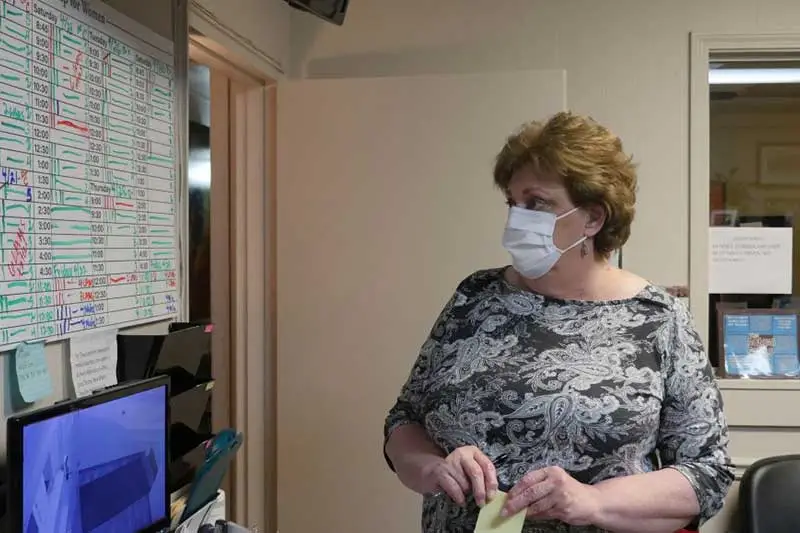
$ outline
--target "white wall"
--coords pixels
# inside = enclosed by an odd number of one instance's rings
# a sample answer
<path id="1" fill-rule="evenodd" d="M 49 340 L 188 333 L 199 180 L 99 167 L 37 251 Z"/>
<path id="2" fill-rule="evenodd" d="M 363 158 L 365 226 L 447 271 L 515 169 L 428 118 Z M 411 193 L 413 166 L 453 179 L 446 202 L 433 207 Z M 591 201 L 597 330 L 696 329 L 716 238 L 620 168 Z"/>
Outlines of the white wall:
<path id="1" fill-rule="evenodd" d="M 294 77 L 363 77 L 476 72 L 515 69 L 564 69 L 567 73 L 567 105 L 575 111 L 590 114 L 619 133 L 641 164 L 638 212 L 631 240 L 624 250 L 624 266 L 662 285 L 688 285 L 689 141 L 689 33 L 765 33 L 799 31 L 800 5 L 796 0 L 605 0 L 435 0 L 353 0 L 343 28 L 329 25 L 301 13 L 292 13 L 290 74 Z M 798 383 L 763 384 L 728 381 L 722 385 L 732 432 L 731 450 L 739 470 L 764 455 L 796 452 L 800 422 L 788 407 L 796 401 Z M 379 499 L 396 498 L 395 510 L 374 519 L 415 527 L 417 516 L 409 517 L 409 500 L 398 492 L 375 494 L 358 513 L 373 513 Z M 348 369 L 307 365 L 301 369 L 309 375 L 324 374 L 330 383 L 369 383 L 369 376 L 351 375 Z M 733 490 L 724 514 L 703 530 L 708 533 L 726 533 L 737 493 Z M 319 467 L 336 469 L 325 477 L 349 478 L 353 468 L 364 468 L 355 457 L 352 463 L 340 462 Z M 300 501 L 284 512 L 296 517 L 299 509 L 308 509 L 308 502 Z M 390 476 L 386 470 L 360 472 L 358 478 Z M 323 531 L 327 516 L 318 515 L 315 522 Z M 406 360 L 409 366 L 416 354 L 408 353 Z M 348 490 L 346 484 L 330 490 Z M 519 116 L 521 122 L 536 117 Z M 279 194 L 278 203 L 289 201 Z M 322 442 L 318 453 L 326 453 Z"/>

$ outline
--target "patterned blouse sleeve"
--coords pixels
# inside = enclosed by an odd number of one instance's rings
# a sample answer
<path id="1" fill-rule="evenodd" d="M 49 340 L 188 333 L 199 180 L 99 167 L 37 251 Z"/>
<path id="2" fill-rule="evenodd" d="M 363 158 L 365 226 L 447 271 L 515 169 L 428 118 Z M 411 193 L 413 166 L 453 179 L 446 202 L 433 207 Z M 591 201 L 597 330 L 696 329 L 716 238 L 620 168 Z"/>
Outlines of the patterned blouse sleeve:
<path id="1" fill-rule="evenodd" d="M 441 352 L 441 346 L 452 317 L 452 311 L 458 301 L 462 300 L 464 296 L 460 291 L 461 285 L 445 306 L 435 323 L 427 339 L 424 343 L 398 398 L 386 417 L 384 425 L 384 456 L 389 467 L 395 470 L 385 451 L 385 445 L 392 432 L 400 426 L 414 423 L 424 425 L 424 414 L 422 410 L 422 404 L 427 394 L 427 386 L 430 378 L 438 367 L 437 361 Z"/>
<path id="2" fill-rule="evenodd" d="M 663 465 L 679 471 L 689 480 L 697 496 L 700 512 L 693 525 L 700 525 L 716 514 L 721 508 L 734 478 L 733 470 L 728 453 L 728 430 L 723 411 L 722 399 L 711 367 L 701 340 L 692 323 L 690 313 L 682 302 L 675 300 L 675 319 L 669 332 L 663 340 L 665 345 L 663 364 L 665 395 L 662 406 L 658 445 L 659 452 Z"/>

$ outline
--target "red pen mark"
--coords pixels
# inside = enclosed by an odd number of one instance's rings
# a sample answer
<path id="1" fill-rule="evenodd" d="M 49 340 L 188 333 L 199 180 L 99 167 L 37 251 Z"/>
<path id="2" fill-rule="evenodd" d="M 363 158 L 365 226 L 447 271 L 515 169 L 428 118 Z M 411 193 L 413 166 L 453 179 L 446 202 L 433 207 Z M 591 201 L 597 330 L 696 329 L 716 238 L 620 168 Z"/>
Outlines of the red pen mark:
<path id="1" fill-rule="evenodd" d="M 92 287 L 93 285 L 93 280 L 90 278 L 86 278 L 81 280 L 78 282 L 79 287 L 85 288 Z"/>
<path id="2" fill-rule="evenodd" d="M 113 283 L 119 283 L 125 281 L 126 277 L 124 276 L 120 277 L 110 277 L 110 281 Z"/>
<path id="3" fill-rule="evenodd" d="M 30 0 L 11 0 L 11 5 L 16 6 L 22 7 L 25 11 L 29 11 L 30 9 Z"/>
<path id="4" fill-rule="evenodd" d="M 92 291 L 82 291 L 80 295 L 80 300 L 83 301 L 90 301 L 94 300 L 94 296 Z"/>
<path id="5" fill-rule="evenodd" d="M 73 78 L 70 81 L 70 88 L 75 91 L 79 90 L 81 81 L 83 68 L 82 67 L 82 59 L 84 54 L 82 51 L 78 51 L 72 65 Z"/>
<path id="6" fill-rule="evenodd" d="M 29 249 L 27 239 L 23 229 L 25 225 L 25 221 L 21 220 L 15 236 L 10 260 L 7 266 L 7 270 L 10 277 L 15 278 L 21 278 L 23 274 L 23 268 L 28 262 L 28 253 Z"/>
<path id="7" fill-rule="evenodd" d="M 116 204 L 117 207 L 124 207 L 133 208 L 134 206 L 132 203 L 122 202 L 117 201 Z"/>
<path id="8" fill-rule="evenodd" d="M 75 123 L 69 120 L 58 120 L 56 124 L 57 126 L 62 125 L 79 131 L 82 133 L 88 133 L 88 127 Z"/>

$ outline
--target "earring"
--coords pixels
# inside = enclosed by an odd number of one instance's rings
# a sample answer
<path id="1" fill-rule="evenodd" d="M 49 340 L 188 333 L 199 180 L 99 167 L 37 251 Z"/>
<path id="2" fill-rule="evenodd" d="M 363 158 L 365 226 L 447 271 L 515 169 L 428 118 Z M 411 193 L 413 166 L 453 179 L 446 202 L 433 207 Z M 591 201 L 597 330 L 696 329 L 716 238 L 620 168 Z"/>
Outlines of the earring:
<path id="1" fill-rule="evenodd" d="M 585 240 L 584 240 L 581 245 L 580 252 L 581 258 L 585 258 L 588 254 L 589 253 L 587 244 Z"/>

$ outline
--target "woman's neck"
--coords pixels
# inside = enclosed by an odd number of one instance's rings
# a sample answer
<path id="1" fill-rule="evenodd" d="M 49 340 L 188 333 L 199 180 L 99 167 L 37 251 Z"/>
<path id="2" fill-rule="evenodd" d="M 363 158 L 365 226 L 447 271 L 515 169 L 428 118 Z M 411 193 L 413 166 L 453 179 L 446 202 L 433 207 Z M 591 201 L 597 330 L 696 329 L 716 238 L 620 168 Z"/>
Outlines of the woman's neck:
<path id="1" fill-rule="evenodd" d="M 513 283 L 521 288 L 525 289 L 554 298 L 577 300 L 599 300 L 616 298 L 609 291 L 609 278 L 615 275 L 618 270 L 610 266 L 606 260 L 599 259 L 591 261 L 582 261 L 575 265 L 558 265 L 547 274 L 537 279 L 524 278 L 512 268 Z"/>

